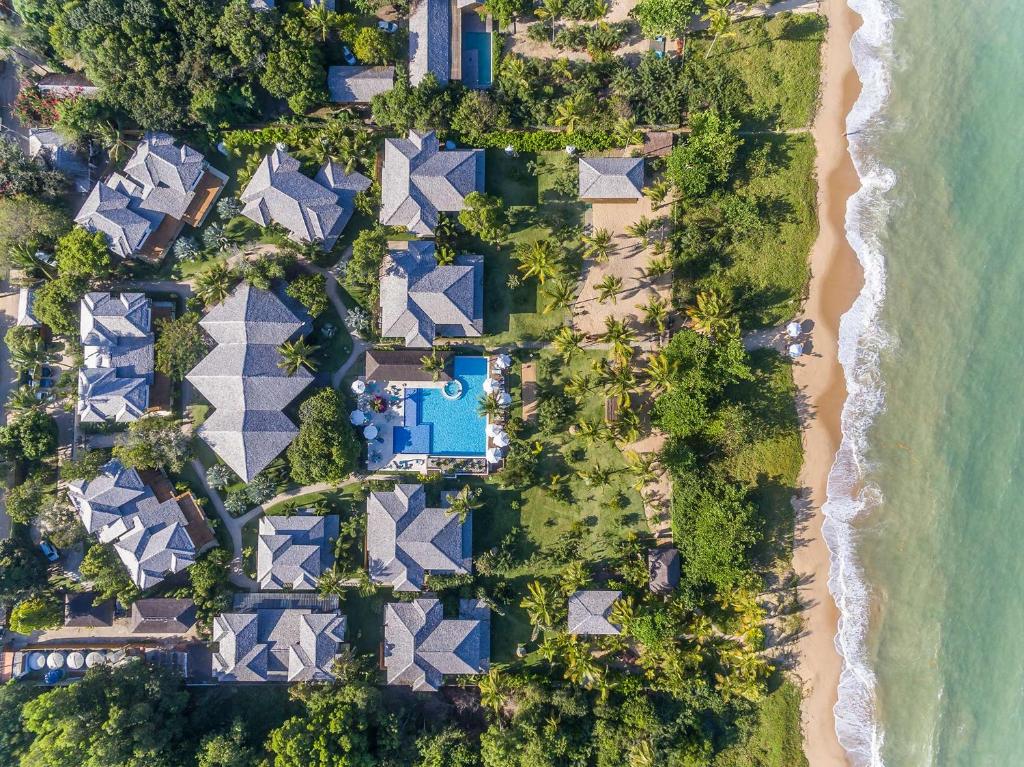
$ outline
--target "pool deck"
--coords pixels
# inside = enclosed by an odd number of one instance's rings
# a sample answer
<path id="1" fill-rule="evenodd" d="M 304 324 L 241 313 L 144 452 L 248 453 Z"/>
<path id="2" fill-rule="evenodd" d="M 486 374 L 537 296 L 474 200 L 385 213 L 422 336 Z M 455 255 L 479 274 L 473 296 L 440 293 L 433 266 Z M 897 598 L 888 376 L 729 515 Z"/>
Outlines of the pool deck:
<path id="1" fill-rule="evenodd" d="M 442 389 L 446 381 L 419 380 L 375 381 L 359 377 L 366 385 L 366 395 L 372 396 L 386 394 L 393 400 L 390 406 L 384 413 L 372 413 L 370 422 L 378 428 L 378 436 L 368 444 L 367 469 L 372 472 L 406 472 L 427 473 L 431 470 L 430 463 L 431 455 L 426 453 L 394 453 L 394 428 L 404 426 L 407 389 Z M 488 358 L 487 376 L 498 380 L 502 379 L 501 371 L 494 366 L 492 358 Z M 456 456 L 446 455 L 437 458 L 452 459 L 482 459 L 479 455 Z M 489 435 L 486 440 L 486 449 L 494 446 Z M 492 472 L 498 466 L 489 466 Z M 491 423 L 489 417 L 485 424 Z"/>

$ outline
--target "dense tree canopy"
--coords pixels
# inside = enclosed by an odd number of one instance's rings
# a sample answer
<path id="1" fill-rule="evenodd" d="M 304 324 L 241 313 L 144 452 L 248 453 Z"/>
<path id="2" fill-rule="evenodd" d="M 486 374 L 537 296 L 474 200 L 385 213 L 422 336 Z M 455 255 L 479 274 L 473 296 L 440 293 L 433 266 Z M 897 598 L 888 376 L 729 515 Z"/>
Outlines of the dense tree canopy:
<path id="1" fill-rule="evenodd" d="M 57 425 L 53 418 L 47 414 L 36 410 L 31 410 L 20 415 L 5 426 L 0 427 L 0 452 L 9 460 L 24 460 L 30 463 L 37 463 L 55 454 L 57 445 Z"/>
<path id="2" fill-rule="evenodd" d="M 159 320 L 156 327 L 155 358 L 156 368 L 170 376 L 173 380 L 182 381 L 185 376 L 205 355 L 209 350 L 207 339 L 199 324 L 199 315 L 194 312 L 188 312 L 174 319 Z"/>
<path id="3" fill-rule="evenodd" d="M 115 598 L 124 605 L 128 605 L 138 597 L 138 589 L 131 580 L 124 564 L 109 544 L 100 544 L 96 543 L 89 548 L 80 566 L 81 575 L 91 582 L 93 588 L 102 599 Z"/>
<path id="4" fill-rule="evenodd" d="M 173 472 L 180 472 L 191 454 L 188 437 L 182 431 L 180 422 L 172 417 L 146 417 L 133 422 L 129 427 L 128 432 L 120 437 L 113 450 L 113 455 L 127 466 L 139 469 L 152 469 L 163 468 Z"/>
<path id="5" fill-rule="evenodd" d="M 41 553 L 18 535 L 14 535 L 6 539 L 0 541 L 0 601 L 9 602 L 20 598 L 46 583 L 47 563 Z"/>
<path id="6" fill-rule="evenodd" d="M 355 469 L 360 445 L 349 423 L 344 401 L 335 389 L 327 388 L 319 391 L 299 406 L 300 431 L 287 450 L 292 479 L 301 486 L 321 482 L 336 482 L 342 480 Z"/>
<path id="7" fill-rule="evenodd" d="M 101 280 L 109 276 L 114 271 L 114 263 L 104 235 L 100 232 L 90 232 L 83 228 L 76 226 L 58 240 L 56 244 L 55 253 L 58 269 L 61 275 L 72 279 Z"/>

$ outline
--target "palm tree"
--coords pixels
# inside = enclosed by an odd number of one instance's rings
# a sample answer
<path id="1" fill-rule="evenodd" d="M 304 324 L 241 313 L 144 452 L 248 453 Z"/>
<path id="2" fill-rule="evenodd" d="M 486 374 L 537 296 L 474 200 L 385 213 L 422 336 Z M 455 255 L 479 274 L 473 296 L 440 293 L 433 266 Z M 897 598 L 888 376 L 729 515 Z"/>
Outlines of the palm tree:
<path id="1" fill-rule="evenodd" d="M 614 423 L 612 426 L 612 432 L 617 443 L 628 444 L 635 442 L 639 439 L 641 422 L 639 417 L 628 402 L 623 403 L 618 412 Z"/>
<path id="2" fill-rule="evenodd" d="M 437 350 L 433 349 L 430 353 L 420 358 L 421 365 L 424 371 L 430 373 L 433 381 L 437 382 L 445 369 L 446 361 L 444 356 Z"/>
<path id="3" fill-rule="evenodd" d="M 504 706 L 508 691 L 502 671 L 502 666 L 496 664 L 491 666 L 487 674 L 477 679 L 477 685 L 480 695 L 481 706 L 492 709 L 497 714 Z"/>
<path id="4" fill-rule="evenodd" d="M 627 117 L 618 119 L 613 129 L 613 137 L 617 144 L 621 144 L 625 147 L 631 144 L 636 144 L 641 140 L 640 133 L 637 129 L 636 120 L 632 117 Z"/>
<path id="5" fill-rule="evenodd" d="M 549 298 L 549 302 L 545 304 L 542 312 L 547 313 L 555 309 L 563 310 L 570 310 L 576 299 L 576 282 L 566 277 L 561 277 L 545 287 L 545 295 Z"/>
<path id="6" fill-rule="evenodd" d="M 371 159 L 375 145 L 375 141 L 370 131 L 360 130 L 351 133 L 347 133 L 341 137 L 336 146 L 336 155 L 346 174 L 352 173 L 359 167 L 367 168 L 371 163 Z"/>
<path id="7" fill-rule="evenodd" d="M 565 128 L 566 132 L 571 133 L 575 132 L 584 116 L 584 98 L 582 94 L 577 94 L 563 99 L 556 104 L 554 120 L 555 125 Z"/>
<path id="8" fill-rule="evenodd" d="M 556 21 L 561 17 L 565 10 L 565 4 L 564 0 L 543 0 L 542 5 L 534 9 L 535 16 L 542 21 L 547 20 L 551 28 L 551 37 L 553 43 L 555 41 Z"/>
<path id="9" fill-rule="evenodd" d="M 196 294 L 206 307 L 211 307 L 223 301 L 230 293 L 234 275 L 231 269 L 222 263 L 216 263 L 200 273 L 196 280 Z"/>
<path id="10" fill-rule="evenodd" d="M 604 359 L 599 369 L 602 386 L 607 396 L 612 396 L 616 398 L 620 406 L 627 406 L 636 387 L 636 378 L 629 366 L 622 364 L 611 364 Z"/>
<path id="11" fill-rule="evenodd" d="M 654 327 L 659 334 L 663 334 L 666 329 L 668 317 L 668 305 L 666 301 L 658 295 L 654 294 L 645 305 L 642 306 L 644 324 Z"/>
<path id="12" fill-rule="evenodd" d="M 515 91 L 529 89 L 531 85 L 526 60 L 517 54 L 501 58 L 500 71 L 500 77 L 505 81 L 506 85 L 510 90 Z"/>
<path id="13" fill-rule="evenodd" d="M 592 388 L 592 382 L 590 376 L 584 373 L 573 373 L 563 387 L 564 393 L 579 403 L 583 401 Z"/>
<path id="14" fill-rule="evenodd" d="M 492 420 L 496 419 L 503 413 L 503 409 L 495 393 L 489 393 L 481 396 L 478 403 L 478 407 L 477 411 L 480 416 Z"/>
<path id="15" fill-rule="evenodd" d="M 598 293 L 598 302 L 603 304 L 610 299 L 613 304 L 617 304 L 617 295 L 623 290 L 623 281 L 620 277 L 609 274 L 601 281 L 594 286 Z"/>
<path id="16" fill-rule="evenodd" d="M 282 369 L 290 376 L 294 376 L 303 366 L 312 371 L 316 369 L 312 359 L 313 353 L 319 348 L 315 345 L 308 344 L 306 338 L 302 337 L 293 342 L 287 340 L 278 348 L 282 358 L 278 363 L 278 367 Z"/>
<path id="17" fill-rule="evenodd" d="M 41 399 L 37 395 L 37 391 L 41 394 L 45 395 L 45 390 L 41 389 L 36 390 L 26 385 L 24 385 L 10 391 L 5 406 L 8 411 L 15 413 L 26 412 L 32 410 L 41 409 L 45 408 L 46 400 L 45 396 Z"/>
<path id="18" fill-rule="evenodd" d="M 628 362 L 632 356 L 636 334 L 625 322 L 609 315 L 605 320 L 606 330 L 602 337 L 602 341 L 612 345 L 612 353 L 616 360 L 624 364 Z"/>
<path id="19" fill-rule="evenodd" d="M 344 583 L 347 579 L 345 574 L 336 567 L 333 567 L 323 571 L 317 580 L 317 590 L 322 596 L 335 595 L 342 595 L 344 587 Z"/>
<path id="20" fill-rule="evenodd" d="M 644 190 L 644 194 L 650 199 L 656 208 L 665 201 L 671 189 L 671 185 L 668 181 L 662 180 L 651 185 Z"/>
<path id="21" fill-rule="evenodd" d="M 102 122 L 97 125 L 96 135 L 96 139 L 107 152 L 111 162 L 115 163 L 119 162 L 130 148 L 122 133 L 118 127 L 110 123 Z"/>
<path id="22" fill-rule="evenodd" d="M 607 429 L 604 424 L 581 419 L 574 426 L 575 436 L 581 440 L 584 444 L 593 444 L 604 439 L 607 434 Z"/>
<path id="23" fill-rule="evenodd" d="M 555 624 L 558 610 L 559 598 L 539 581 L 532 581 L 528 586 L 526 595 L 519 605 L 526 611 L 533 628 L 531 641 L 535 641 L 539 635 L 541 630 L 550 630 Z"/>
<path id="24" fill-rule="evenodd" d="M 582 238 L 583 248 L 583 255 L 587 258 L 593 258 L 596 263 L 604 263 L 608 261 L 610 256 L 616 249 L 610 231 L 606 229 L 601 228 L 594 230 L 591 234 L 586 235 Z"/>
<path id="25" fill-rule="evenodd" d="M 641 269 L 643 276 L 651 278 L 656 278 L 669 273 L 672 269 L 672 264 L 671 259 L 666 255 L 651 258 L 648 262 L 646 268 Z"/>
<path id="26" fill-rule="evenodd" d="M 629 767 L 655 767 L 656 761 L 656 755 L 650 740 L 642 740 L 634 743 L 629 752 Z"/>
<path id="27" fill-rule="evenodd" d="M 709 31 L 714 34 L 713 40 L 706 52 L 705 59 L 709 58 L 714 47 L 720 37 L 730 36 L 736 33 L 731 31 L 732 19 L 730 11 L 731 0 L 707 0 L 707 9 L 702 19 L 707 22 Z"/>
<path id="28" fill-rule="evenodd" d="M 473 488 L 468 485 L 464 485 L 455 495 L 450 497 L 449 502 L 449 511 L 459 516 L 461 522 L 465 522 L 468 518 L 471 512 L 481 507 L 482 488 Z"/>
<path id="29" fill-rule="evenodd" d="M 625 455 L 629 470 L 636 478 L 634 488 L 640 493 L 645 486 L 655 483 L 660 475 L 656 469 L 658 462 L 658 455 L 654 453 L 638 453 L 634 451 L 626 451 Z"/>
<path id="30" fill-rule="evenodd" d="M 546 279 L 557 276 L 562 257 L 551 240 L 540 240 L 532 243 L 518 245 L 513 254 L 519 262 L 518 269 L 527 277 L 535 277 L 542 286 Z"/>
<path id="31" fill-rule="evenodd" d="M 638 220 L 626 228 L 626 232 L 631 236 L 642 240 L 645 246 L 649 245 L 651 236 L 660 225 L 660 221 L 650 219 L 645 216 L 641 216 Z"/>
<path id="32" fill-rule="evenodd" d="M 634 601 L 631 597 L 619 597 L 612 605 L 609 615 L 609 621 L 613 624 L 621 627 L 626 633 L 635 619 L 636 615 L 636 605 Z"/>
<path id="33" fill-rule="evenodd" d="M 326 41 L 335 23 L 335 12 L 327 6 L 326 0 L 320 0 L 310 5 L 307 10 L 307 19 L 311 27 L 319 33 L 323 42 Z"/>
<path id="34" fill-rule="evenodd" d="M 584 334 L 569 327 L 563 325 L 555 334 L 552 340 L 552 344 L 560 356 L 564 359 L 568 360 L 577 352 L 581 350 L 583 342 L 585 338 Z"/>
<path id="35" fill-rule="evenodd" d="M 581 684 L 588 688 L 592 687 L 603 673 L 601 668 L 594 659 L 589 645 L 576 636 L 569 636 L 566 641 L 563 656 L 563 660 L 565 664 L 565 679 L 576 684 Z"/>
<path id="36" fill-rule="evenodd" d="M 656 394 L 670 390 L 674 384 L 676 377 L 676 367 L 665 352 L 661 351 L 649 357 L 646 372 L 648 389 Z"/>
<path id="37" fill-rule="evenodd" d="M 690 319 L 692 328 L 699 333 L 712 337 L 730 330 L 732 324 L 730 303 L 724 296 L 714 289 L 698 293 L 695 306 L 687 307 L 686 312 Z"/>
<path id="38" fill-rule="evenodd" d="M 613 470 L 599 463 L 594 463 L 590 468 L 580 472 L 580 475 L 585 485 L 589 487 L 599 487 L 607 484 L 614 472 Z"/>
<path id="39" fill-rule="evenodd" d="M 18 268 L 30 273 L 37 271 L 43 274 L 48 279 L 56 278 L 56 272 L 54 268 L 36 257 L 36 250 L 23 243 L 17 243 L 8 249 L 8 256 L 11 266 Z"/>
<path id="40" fill-rule="evenodd" d="M 567 597 L 576 592 L 584 588 L 590 582 L 591 578 L 590 573 L 586 564 L 583 560 L 574 560 L 564 567 L 561 573 L 560 591 Z"/>

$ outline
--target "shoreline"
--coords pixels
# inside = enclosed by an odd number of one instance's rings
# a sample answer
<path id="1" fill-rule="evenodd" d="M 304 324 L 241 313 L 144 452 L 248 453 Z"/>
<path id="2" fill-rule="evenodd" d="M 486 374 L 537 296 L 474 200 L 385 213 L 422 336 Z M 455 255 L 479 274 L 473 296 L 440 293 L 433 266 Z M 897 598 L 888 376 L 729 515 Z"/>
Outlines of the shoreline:
<path id="1" fill-rule="evenodd" d="M 807 298 L 799 318 L 811 334 L 812 348 L 794 367 L 804 454 L 793 558 L 801 603 L 805 605 L 803 633 L 799 641 L 796 674 L 803 684 L 802 721 L 805 752 L 811 767 L 851 764 L 837 737 L 834 711 L 843 662 L 835 644 L 840 615 L 828 586 L 831 558 L 822 530 L 828 478 L 842 438 L 841 415 L 847 394 L 844 373 L 838 357 L 839 326 L 842 315 L 851 308 L 863 285 L 863 275 L 857 256 L 846 237 L 846 215 L 848 200 L 862 186 L 850 156 L 845 123 L 861 90 L 849 43 L 863 21 L 843 0 L 821 0 L 821 11 L 829 21 L 826 39 L 822 47 L 821 98 L 812 129 L 816 150 L 815 168 L 818 185 L 819 233 L 810 253 L 811 276 Z"/>

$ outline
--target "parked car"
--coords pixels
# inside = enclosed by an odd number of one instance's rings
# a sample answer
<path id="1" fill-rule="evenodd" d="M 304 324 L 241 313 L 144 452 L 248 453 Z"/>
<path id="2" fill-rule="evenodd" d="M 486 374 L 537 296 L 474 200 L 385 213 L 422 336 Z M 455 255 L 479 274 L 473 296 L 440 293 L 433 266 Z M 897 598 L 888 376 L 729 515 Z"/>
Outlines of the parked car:
<path id="1" fill-rule="evenodd" d="M 387 33 L 392 34 L 398 32 L 398 26 L 395 22 L 382 20 L 377 22 L 377 27 Z"/>
<path id="2" fill-rule="evenodd" d="M 342 46 L 342 54 L 344 59 L 348 65 L 353 66 L 357 65 L 357 60 L 353 53 L 347 46 Z"/>
<path id="3" fill-rule="evenodd" d="M 60 551 L 46 539 L 42 539 L 39 545 L 42 552 L 47 559 L 51 562 L 57 562 L 60 558 Z"/>

